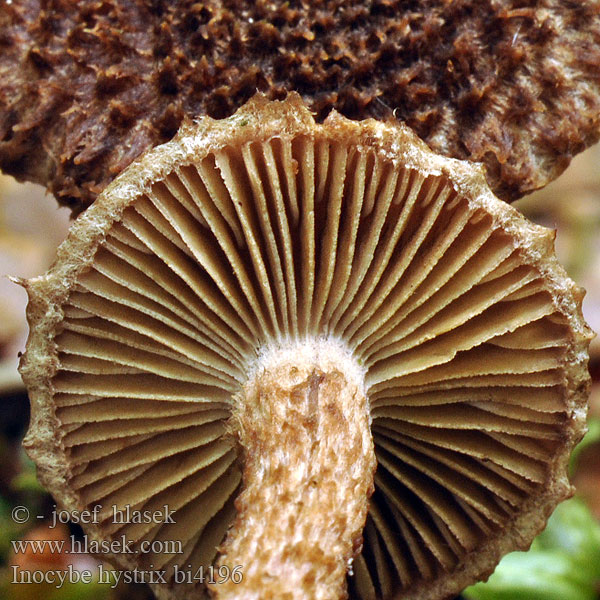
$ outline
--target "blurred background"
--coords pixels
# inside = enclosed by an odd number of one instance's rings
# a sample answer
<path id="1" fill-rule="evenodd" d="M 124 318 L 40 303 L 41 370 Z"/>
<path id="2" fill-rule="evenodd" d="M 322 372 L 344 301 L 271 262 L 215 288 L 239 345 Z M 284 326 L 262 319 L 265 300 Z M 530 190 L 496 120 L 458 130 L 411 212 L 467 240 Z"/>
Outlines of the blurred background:
<path id="1" fill-rule="evenodd" d="M 73 524 L 49 530 L 49 522 L 33 518 L 21 524 L 15 522 L 11 513 L 15 506 L 25 506 L 35 515 L 51 515 L 54 501 L 36 481 L 34 467 L 22 450 L 21 442 L 29 420 L 28 400 L 17 371 L 18 355 L 23 350 L 27 336 L 25 291 L 7 276 L 28 278 L 45 272 L 54 259 L 56 247 L 66 235 L 69 224 L 69 210 L 62 208 L 37 185 L 16 183 L 12 178 L 0 176 L 0 600 L 140 600 L 153 597 L 145 585 L 120 585 L 116 587 L 94 583 L 66 584 L 58 588 L 49 584 L 11 585 L 11 564 L 30 571 L 63 570 L 71 564 L 76 570 L 94 569 L 97 561 L 86 555 L 67 555 L 54 552 L 15 553 L 14 540 L 67 540 L 70 535 L 82 536 L 81 530 Z M 551 519 L 546 531 L 537 538 L 529 552 L 508 554 L 487 583 L 474 586 L 463 593 L 465 600 L 600 600 L 600 339 L 596 338 L 591 344 L 590 369 L 594 381 L 588 422 L 589 432 L 574 454 L 571 467 L 572 479 L 577 491 L 575 498 L 562 504 Z M 586 320 L 596 332 L 600 332 L 600 148 L 600 144 L 577 157 L 561 177 L 543 190 L 514 204 L 533 221 L 557 230 L 556 250 L 561 262 L 573 279 L 588 291 L 583 306 Z"/>

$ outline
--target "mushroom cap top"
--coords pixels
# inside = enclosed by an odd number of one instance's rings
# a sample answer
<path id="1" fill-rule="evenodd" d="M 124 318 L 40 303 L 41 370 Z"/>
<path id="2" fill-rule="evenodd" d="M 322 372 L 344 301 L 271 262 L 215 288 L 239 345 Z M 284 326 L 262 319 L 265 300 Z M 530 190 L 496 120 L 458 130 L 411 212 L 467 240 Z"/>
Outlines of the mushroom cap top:
<path id="1" fill-rule="evenodd" d="M 553 232 L 531 223 L 490 192 L 481 166 L 436 155 L 405 126 L 372 120 L 350 121 L 334 111 L 319 125 L 296 93 L 280 103 L 258 95 L 228 119 L 187 121 L 173 140 L 148 152 L 108 186 L 95 203 L 76 220 L 49 274 L 28 281 L 30 336 L 21 368 L 32 402 L 32 421 L 25 443 L 45 486 L 70 510 L 103 505 L 102 520 L 86 529 L 94 539 L 115 539 L 123 534 L 137 546 L 146 540 L 183 540 L 183 558 L 171 553 L 104 556 L 123 568 L 149 564 L 170 569 L 181 560 L 197 566 L 211 564 L 234 514 L 243 458 L 227 425 L 242 388 L 264 354 L 298 340 L 334 340 L 362 369 L 377 464 L 362 553 L 355 558 L 350 597 L 443 599 L 491 572 L 503 553 L 529 545 L 557 503 L 572 493 L 566 471 L 570 451 L 583 434 L 589 378 L 586 368 L 590 332 L 581 315 L 582 290 L 568 278 L 553 254 Z M 176 523 L 124 525 L 112 522 L 106 508 L 113 504 L 149 510 L 166 504 L 176 511 Z M 189 597 L 189 587 L 155 586 L 160 598 Z"/>
<path id="2" fill-rule="evenodd" d="M 398 0 L 303 2 L 237 2 L 180 0 L 175 2 L 55 2 L 50 12 L 37 0 L 6 4 L 0 18 L 0 169 L 19 178 L 42 183 L 76 214 L 89 205 L 105 185 L 146 149 L 170 139 L 186 115 L 229 116 L 259 89 L 274 99 L 296 90 L 320 120 L 333 108 L 349 118 L 399 119 L 409 124 L 434 150 L 448 156 L 485 163 L 489 184 L 499 197 L 511 201 L 547 183 L 562 172 L 574 154 L 598 140 L 600 105 L 600 21 L 598 0 L 565 3 L 561 0 L 540 0 L 532 3 L 466 0 L 402 2 Z"/>

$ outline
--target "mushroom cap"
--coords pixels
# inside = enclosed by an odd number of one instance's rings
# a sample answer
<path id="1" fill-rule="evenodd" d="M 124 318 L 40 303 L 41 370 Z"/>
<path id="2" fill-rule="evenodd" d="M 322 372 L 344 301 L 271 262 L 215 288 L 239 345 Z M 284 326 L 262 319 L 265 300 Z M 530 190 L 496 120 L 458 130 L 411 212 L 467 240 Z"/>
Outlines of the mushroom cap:
<path id="1" fill-rule="evenodd" d="M 173 2 L 113 1 L 54 2 L 51 12 L 38 0 L 8 2 L 0 15 L 0 169 L 19 178 L 41 183 L 76 213 L 88 206 L 99 192 L 136 157 L 146 150 L 171 138 L 186 115 L 229 116 L 259 89 L 273 99 L 284 97 L 287 91 L 298 91 L 321 120 L 333 108 L 350 118 L 397 118 L 409 124 L 434 150 L 447 156 L 486 163 L 489 184 L 499 197 L 511 201 L 546 184 L 564 170 L 572 156 L 598 140 L 600 125 L 600 12 L 598 0 L 538 0 L 534 2 L 454 0 L 403 2 L 398 0 L 303 2 L 238 2 L 181 0 Z"/>
<path id="2" fill-rule="evenodd" d="M 361 554 L 355 558 L 349 589 L 351 598 L 445 598 L 491 572 L 504 552 L 527 548 L 557 503 L 572 493 L 566 472 L 569 453 L 583 434 L 588 386 L 587 349 L 592 334 L 581 316 L 582 290 L 566 276 L 553 254 L 553 232 L 533 224 L 490 192 L 480 166 L 435 155 L 406 126 L 369 120 L 355 123 L 334 112 L 318 125 L 298 95 L 293 94 L 283 103 L 257 96 L 228 119 L 187 121 L 172 141 L 150 151 L 121 174 L 75 222 L 49 273 L 24 283 L 30 297 L 28 316 L 31 334 L 20 367 L 32 401 L 31 424 L 25 443 L 42 481 L 68 511 L 103 505 L 100 521 L 85 527 L 92 539 L 113 540 L 123 535 L 139 549 L 144 541 L 182 541 L 182 553 L 156 552 L 102 555 L 123 569 L 210 565 L 234 514 L 242 459 L 228 424 L 233 400 L 263 348 L 293 340 L 332 339 L 347 349 L 364 371 L 378 465 Z M 143 510 L 173 509 L 176 523 L 120 525 L 111 519 L 111 505 Z M 158 598 L 191 598 L 190 586 L 154 585 Z"/>

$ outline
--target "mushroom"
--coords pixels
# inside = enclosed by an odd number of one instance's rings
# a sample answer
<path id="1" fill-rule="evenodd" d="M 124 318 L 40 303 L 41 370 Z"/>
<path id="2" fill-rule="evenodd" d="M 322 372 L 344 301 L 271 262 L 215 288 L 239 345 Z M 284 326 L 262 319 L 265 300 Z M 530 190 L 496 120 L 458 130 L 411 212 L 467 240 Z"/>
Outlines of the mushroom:
<path id="1" fill-rule="evenodd" d="M 319 125 L 297 94 L 275 103 L 259 95 L 227 119 L 187 121 L 173 140 L 150 151 L 121 174 L 75 222 L 49 274 L 22 283 L 29 293 L 30 338 L 20 367 L 32 401 L 31 426 L 24 442 L 42 481 L 66 510 L 99 515 L 84 527 L 91 541 L 116 544 L 104 557 L 121 569 L 139 569 L 160 599 L 195 598 L 294 598 L 396 598 L 443 599 L 491 573 L 503 553 L 528 546 L 558 502 L 573 493 L 565 472 L 569 454 L 584 430 L 588 386 L 587 347 L 592 334 L 580 315 L 583 292 L 568 278 L 553 254 L 553 232 L 531 223 L 489 191 L 482 166 L 434 155 L 406 126 L 372 120 L 350 121 L 334 111 Z"/>
<path id="2" fill-rule="evenodd" d="M 396 117 L 411 126 L 434 150 L 447 156 L 485 162 L 490 186 L 499 197 L 511 201 L 548 183 L 562 172 L 574 155 L 598 140 L 600 133 L 600 22 L 597 0 L 478 1 L 474 0 L 397 0 L 292 2 L 197 0 L 105 0 L 55 1 L 50 9 L 40 0 L 15 0 L 5 3 L 0 14 L 0 169 L 20 179 L 41 183 L 77 214 L 89 205 L 100 191 L 143 151 L 173 137 L 185 115 L 229 116 L 258 90 L 280 100 L 289 91 L 298 91 L 321 120 L 333 107 L 349 118 Z"/>

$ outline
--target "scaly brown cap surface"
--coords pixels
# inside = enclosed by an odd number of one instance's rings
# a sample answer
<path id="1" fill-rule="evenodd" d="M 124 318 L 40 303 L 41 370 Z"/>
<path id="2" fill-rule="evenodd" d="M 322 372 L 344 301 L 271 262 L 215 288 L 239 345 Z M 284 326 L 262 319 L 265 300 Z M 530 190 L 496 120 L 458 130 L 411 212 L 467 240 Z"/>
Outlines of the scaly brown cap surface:
<path id="1" fill-rule="evenodd" d="M 15 0 L 0 10 L 0 169 L 21 179 L 39 182 L 77 213 L 87 206 L 117 174 L 146 149 L 170 139 L 185 116 L 226 117 L 259 90 L 279 99 L 291 90 L 299 92 L 320 120 L 333 108 L 349 118 L 396 118 L 407 123 L 435 150 L 447 156 L 485 163 L 489 184 L 499 197 L 510 201 L 546 184 L 565 169 L 573 155 L 598 140 L 600 121 L 600 4 L 599 0 L 563 1 L 437 0 L 433 1 L 357 0 L 270 2 L 264 1 L 117 1 Z"/>
<path id="2" fill-rule="evenodd" d="M 296 94 L 283 103 L 257 97 L 228 119 L 186 123 L 174 140 L 151 151 L 122 174 L 74 224 L 51 272 L 28 282 L 30 337 L 21 367 L 32 400 L 32 420 L 25 444 L 46 487 L 71 511 L 103 506 L 99 520 L 85 531 L 96 540 L 128 540 L 141 553 L 102 555 L 122 568 L 166 569 L 167 583 L 154 585 L 159 598 L 203 598 L 204 585 L 174 584 L 174 567 L 190 571 L 212 564 L 230 524 L 233 532 L 221 549 L 256 585 L 249 590 L 235 583 L 216 590 L 217 597 L 267 599 L 271 589 L 293 585 L 289 598 L 329 598 L 343 594 L 345 566 L 354 561 L 348 587 L 351 598 L 403 598 L 439 600 L 488 575 L 505 552 L 528 547 L 557 503 L 572 492 L 566 473 L 569 454 L 584 430 L 588 376 L 586 368 L 590 332 L 581 317 L 582 292 L 555 261 L 552 231 L 530 223 L 489 191 L 480 167 L 433 154 L 407 127 L 374 121 L 352 122 L 334 112 L 319 126 Z M 175 512 L 175 523 L 139 524 L 114 523 L 110 506 L 152 511 L 167 505 Z M 182 551 L 141 552 L 143 543 L 181 541 Z M 318 558 L 321 537 L 326 548 L 340 547 L 339 554 L 321 562 Z M 272 508 L 273 499 L 294 499 L 295 512 Z M 337 352 L 354 366 L 324 365 L 319 352 L 332 362 Z M 289 354 L 287 362 L 260 358 L 281 348 Z M 282 545 L 254 533 L 278 530 Z M 299 577 L 284 576 L 294 563 L 306 571 Z M 294 345 L 317 348 L 306 361 Z M 337 524 L 320 537 L 312 524 Z M 314 581 L 328 581 L 333 571 L 335 583 L 314 591 Z M 357 532 L 364 519 L 363 547 Z M 274 525 L 268 515 L 286 515 Z M 259 583 L 274 577 L 277 587 Z M 331 507 L 323 522 L 322 506 Z"/>

